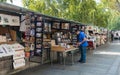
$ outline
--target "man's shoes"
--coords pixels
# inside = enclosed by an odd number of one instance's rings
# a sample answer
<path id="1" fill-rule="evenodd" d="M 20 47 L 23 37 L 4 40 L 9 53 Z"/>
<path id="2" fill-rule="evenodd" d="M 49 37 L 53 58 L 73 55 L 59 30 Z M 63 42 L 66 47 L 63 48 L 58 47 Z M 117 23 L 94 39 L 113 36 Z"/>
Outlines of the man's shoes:
<path id="1" fill-rule="evenodd" d="M 79 60 L 77 61 L 81 63 L 87 63 L 85 61 Z"/>
<path id="2" fill-rule="evenodd" d="M 85 61 L 81 61 L 80 63 L 87 63 Z"/>
<path id="3" fill-rule="evenodd" d="M 83 62 L 80 60 L 78 60 L 78 62 Z"/>

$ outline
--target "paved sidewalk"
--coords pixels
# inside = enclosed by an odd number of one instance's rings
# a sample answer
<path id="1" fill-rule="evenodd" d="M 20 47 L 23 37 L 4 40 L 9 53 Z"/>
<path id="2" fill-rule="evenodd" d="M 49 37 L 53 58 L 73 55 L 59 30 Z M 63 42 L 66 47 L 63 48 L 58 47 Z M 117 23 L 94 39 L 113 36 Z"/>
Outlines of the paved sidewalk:
<path id="1" fill-rule="evenodd" d="M 36 68 L 29 69 L 16 74 L 14 75 L 120 75 L 120 45 L 118 41 L 116 42 L 115 40 L 115 42 L 108 44 L 102 46 L 98 48 L 92 52 L 88 51 L 87 58 L 87 63 L 83 64 L 76 62 L 74 63 L 76 64 L 72 65 L 67 65 L 64 69 L 62 65 L 55 64 L 52 66 L 49 64 L 44 65 L 36 67 Z M 76 56 L 75 58 L 77 62 L 77 58 L 78 60 L 79 58 L 79 56 Z"/>

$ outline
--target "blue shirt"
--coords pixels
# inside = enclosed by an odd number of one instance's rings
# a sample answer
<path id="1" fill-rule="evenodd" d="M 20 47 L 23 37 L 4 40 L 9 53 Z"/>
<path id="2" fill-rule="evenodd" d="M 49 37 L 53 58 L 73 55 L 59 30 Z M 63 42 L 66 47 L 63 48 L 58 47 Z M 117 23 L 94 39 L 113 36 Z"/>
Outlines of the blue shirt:
<path id="1" fill-rule="evenodd" d="M 79 42 L 81 42 L 85 39 L 83 38 L 87 38 L 86 37 L 85 33 L 80 31 L 81 32 L 77 35 L 80 36 L 78 38 Z M 80 46 L 86 47 L 87 45 L 88 47 L 88 42 L 86 41 L 84 41 Z"/>

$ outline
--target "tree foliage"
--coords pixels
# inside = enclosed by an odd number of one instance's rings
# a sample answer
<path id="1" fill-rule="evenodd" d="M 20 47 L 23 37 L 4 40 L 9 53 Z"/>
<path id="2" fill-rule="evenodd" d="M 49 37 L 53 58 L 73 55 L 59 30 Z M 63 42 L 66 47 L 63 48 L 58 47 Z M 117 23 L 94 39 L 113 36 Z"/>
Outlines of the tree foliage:
<path id="1" fill-rule="evenodd" d="M 102 0 L 100 1 L 102 2 L 98 3 L 97 4 L 95 0 L 23 0 L 23 3 L 26 8 L 39 12 L 45 14 L 52 16 L 54 16 L 70 20 L 78 21 L 83 23 L 91 25 L 91 24 L 94 25 L 105 27 L 113 28 L 112 27 L 113 21 L 116 17 L 117 16 L 119 15 L 117 11 L 116 13 L 117 8 L 116 7 L 116 1 L 118 0 Z"/>
<path id="2" fill-rule="evenodd" d="M 120 3 L 119 5 L 120 0 L 102 0 L 102 1 L 104 5 L 104 7 L 108 7 L 107 8 L 110 13 L 110 18 L 108 18 L 108 25 L 109 23 L 108 28 L 111 29 L 116 29 L 114 28 L 118 29 L 119 28 L 120 30 L 120 26 L 117 25 L 120 23 L 115 23 L 120 21 L 116 19 L 118 19 L 119 16 L 120 18 L 120 8 L 119 7 Z"/>

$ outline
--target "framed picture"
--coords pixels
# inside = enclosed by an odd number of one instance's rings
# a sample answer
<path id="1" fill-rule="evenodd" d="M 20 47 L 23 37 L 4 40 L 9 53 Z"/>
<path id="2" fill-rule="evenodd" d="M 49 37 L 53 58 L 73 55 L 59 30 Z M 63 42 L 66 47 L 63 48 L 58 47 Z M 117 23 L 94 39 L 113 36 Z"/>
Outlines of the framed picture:
<path id="1" fill-rule="evenodd" d="M 40 56 L 42 51 L 41 49 L 36 49 L 35 51 L 35 55 L 38 56 Z"/>
<path id="2" fill-rule="evenodd" d="M 36 26 L 42 27 L 40 26 L 42 26 L 42 22 L 37 22 Z"/>
<path id="3" fill-rule="evenodd" d="M 36 33 L 36 37 L 42 37 L 42 33 Z"/>
<path id="4" fill-rule="evenodd" d="M 38 38 L 36 38 L 36 43 L 42 43 L 42 39 Z"/>
<path id="5" fill-rule="evenodd" d="M 42 28 L 36 28 L 36 32 L 41 32 L 42 30 Z"/>
<path id="6" fill-rule="evenodd" d="M 42 47 L 41 44 L 37 44 L 36 47 L 37 48 L 41 48 Z"/>
<path id="7" fill-rule="evenodd" d="M 11 22 L 10 20 L 10 26 L 20 26 L 20 17 L 18 16 L 10 16 L 11 18 L 10 17 Z"/>
<path id="8" fill-rule="evenodd" d="M 30 31 L 30 36 L 34 36 L 35 35 L 35 31 L 36 30 L 32 29 Z"/>
<path id="9" fill-rule="evenodd" d="M 2 14 L 0 14 L 0 25 L 10 25 L 10 21 L 11 19 L 10 15 Z"/>
<path id="10" fill-rule="evenodd" d="M 41 16 L 37 16 L 37 21 L 42 21 L 42 17 Z"/>
<path id="11" fill-rule="evenodd" d="M 60 29 L 60 23 L 55 22 L 54 24 L 53 22 L 52 28 Z"/>
<path id="12" fill-rule="evenodd" d="M 64 29 L 69 29 L 69 23 L 62 23 L 61 27 L 62 26 L 61 28 Z"/>

